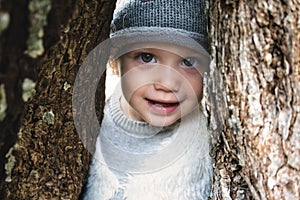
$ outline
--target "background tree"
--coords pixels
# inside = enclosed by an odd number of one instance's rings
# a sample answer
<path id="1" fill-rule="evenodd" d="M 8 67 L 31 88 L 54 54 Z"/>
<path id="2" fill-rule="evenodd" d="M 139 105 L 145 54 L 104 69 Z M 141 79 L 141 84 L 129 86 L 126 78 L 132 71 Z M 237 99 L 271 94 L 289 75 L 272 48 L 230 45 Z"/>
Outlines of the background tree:
<path id="1" fill-rule="evenodd" d="M 83 146 L 74 127 L 72 112 L 72 87 L 79 67 L 87 55 L 95 46 L 108 37 L 109 27 L 115 2 L 110 0 L 92 1 L 76 0 L 72 1 L 44 0 L 18 1 L 2 0 L 0 10 L 0 34 L 1 92 L 0 98 L 1 132 L 0 142 L 1 154 L 1 186 L 0 199 L 78 199 L 80 193 L 85 182 L 90 160 L 90 156 Z M 104 100 L 104 85 L 102 80 L 98 96 Z M 99 103 L 99 111 L 103 105 Z"/>
<path id="2" fill-rule="evenodd" d="M 214 154 L 215 158 L 214 191 L 214 199 L 295 199 L 299 199 L 300 185 L 300 67 L 300 0 L 285 1 L 275 0 L 269 0 L 255 1 L 251 0 L 229 1 L 220 1 L 210 1 L 211 9 L 212 54 L 214 58 L 212 65 L 211 81 L 207 90 L 211 98 L 207 97 L 207 107 L 211 115 L 211 124 L 214 130 Z"/>
<path id="3" fill-rule="evenodd" d="M 299 137 L 300 125 L 299 68 L 300 62 L 300 26 L 299 22 L 300 2 L 296 0 L 285 1 L 273 0 L 251 1 L 229 1 L 210 1 L 212 52 L 213 58 L 211 80 L 207 80 L 206 97 L 206 106 L 211 126 L 214 130 L 213 138 L 214 148 L 212 154 L 215 160 L 214 164 L 213 199 L 299 199 L 300 156 Z M 0 5 L 0 101 L 0 165 L 1 186 L 0 199 L 78 199 L 86 179 L 90 156 L 83 146 L 74 127 L 72 112 L 72 87 L 79 67 L 89 52 L 108 36 L 109 26 L 115 2 L 108 0 L 77 0 L 69 1 L 47 0 L 15 1 L 1 0 Z M 104 97 L 104 85 L 102 79 L 98 92 L 100 112 L 102 110 Z"/>

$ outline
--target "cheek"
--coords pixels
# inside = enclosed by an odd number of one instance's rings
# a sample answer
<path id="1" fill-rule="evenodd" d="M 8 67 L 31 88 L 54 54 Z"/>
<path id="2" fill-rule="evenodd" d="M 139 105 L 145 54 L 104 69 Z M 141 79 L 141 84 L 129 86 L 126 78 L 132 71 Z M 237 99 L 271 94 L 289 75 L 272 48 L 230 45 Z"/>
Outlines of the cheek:
<path id="1" fill-rule="evenodd" d="M 132 84 L 132 80 L 131 82 L 129 78 L 121 78 L 121 85 L 123 94 L 127 101 L 129 101 L 133 92 L 134 92 L 134 86 Z"/>
<path id="2" fill-rule="evenodd" d="M 125 59 L 121 59 L 120 62 L 120 74 L 122 91 L 125 98 L 129 101 L 130 97 L 134 91 L 134 87 L 136 86 L 135 82 L 132 80 L 136 80 L 133 77 L 137 75 L 131 70 L 131 64 L 127 62 L 123 60 Z"/>
<path id="3" fill-rule="evenodd" d="M 137 74 L 141 74 L 139 72 L 135 73 L 135 70 L 132 70 L 128 72 L 121 77 L 121 83 L 122 91 L 124 96 L 128 102 L 131 101 L 132 98 L 137 96 L 141 96 L 141 92 L 145 86 L 146 84 L 142 81 L 145 79 L 141 76 Z"/>
<path id="4" fill-rule="evenodd" d="M 200 83 L 199 81 L 197 84 L 197 86 L 195 86 L 194 90 L 197 96 L 199 101 L 202 99 L 203 91 L 203 84 L 202 79 Z"/>
<path id="5" fill-rule="evenodd" d="M 189 86 L 189 95 L 192 99 L 192 96 L 194 99 L 196 95 L 197 99 L 197 101 L 200 101 L 202 99 L 203 87 L 203 80 L 202 76 L 198 75 L 200 76 L 196 76 L 191 78 L 192 77 L 187 78 L 189 84 L 188 88 Z"/>

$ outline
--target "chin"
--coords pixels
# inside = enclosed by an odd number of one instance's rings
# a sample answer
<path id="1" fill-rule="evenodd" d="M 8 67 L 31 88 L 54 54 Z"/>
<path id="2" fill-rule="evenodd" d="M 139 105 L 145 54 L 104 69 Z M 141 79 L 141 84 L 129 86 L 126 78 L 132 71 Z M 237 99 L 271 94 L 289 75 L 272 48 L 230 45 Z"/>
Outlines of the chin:
<path id="1" fill-rule="evenodd" d="M 172 119 L 166 119 L 163 118 L 159 119 L 151 120 L 146 120 L 148 123 L 154 126 L 165 127 L 169 126 L 173 124 L 178 121 L 178 118 Z"/>

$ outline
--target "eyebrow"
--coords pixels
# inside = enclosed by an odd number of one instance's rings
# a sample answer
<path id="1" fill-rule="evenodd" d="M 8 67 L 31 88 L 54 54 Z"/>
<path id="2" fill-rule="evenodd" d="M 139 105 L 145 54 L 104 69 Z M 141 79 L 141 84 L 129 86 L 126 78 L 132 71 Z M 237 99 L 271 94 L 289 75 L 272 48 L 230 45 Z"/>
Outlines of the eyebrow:
<path id="1" fill-rule="evenodd" d="M 153 48 L 149 47 L 151 48 L 144 47 L 146 48 L 142 48 L 136 49 L 128 53 L 133 53 L 144 52 L 152 54 L 156 56 L 157 51 L 165 51 L 176 55 L 182 58 L 183 59 L 190 58 L 194 58 L 200 60 L 204 59 L 204 56 L 203 58 L 202 54 L 196 52 L 192 52 L 184 53 L 179 54 L 178 51 L 172 51 L 160 48 Z"/>

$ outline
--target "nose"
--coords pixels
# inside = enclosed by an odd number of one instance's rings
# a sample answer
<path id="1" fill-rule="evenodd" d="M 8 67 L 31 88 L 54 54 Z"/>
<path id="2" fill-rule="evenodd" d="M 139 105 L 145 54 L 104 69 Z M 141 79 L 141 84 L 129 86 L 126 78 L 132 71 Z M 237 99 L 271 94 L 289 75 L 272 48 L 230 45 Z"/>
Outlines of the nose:
<path id="1" fill-rule="evenodd" d="M 156 79 L 154 83 L 154 88 L 157 90 L 162 90 L 166 92 L 176 92 L 179 90 L 180 84 L 180 79 L 182 78 L 177 70 L 171 67 L 167 66 L 159 66 L 156 73 Z"/>

